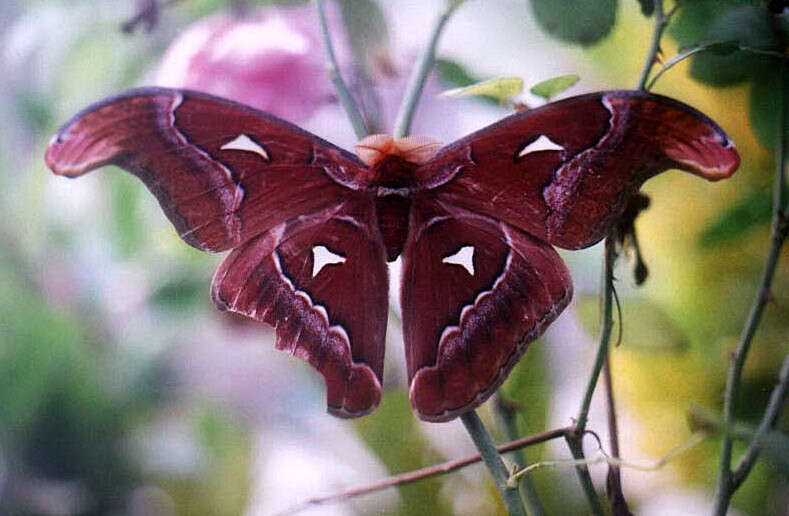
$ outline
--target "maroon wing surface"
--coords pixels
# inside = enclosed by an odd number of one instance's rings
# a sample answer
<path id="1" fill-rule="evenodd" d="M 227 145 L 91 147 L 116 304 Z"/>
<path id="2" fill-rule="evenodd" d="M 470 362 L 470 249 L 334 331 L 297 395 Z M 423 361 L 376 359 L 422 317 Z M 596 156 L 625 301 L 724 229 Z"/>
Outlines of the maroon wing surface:
<path id="1" fill-rule="evenodd" d="M 591 94 L 559 101 L 531 111 L 514 115 L 447 146 L 417 171 L 419 183 L 425 188 L 433 190 L 440 201 L 500 220 L 560 247 L 572 249 L 587 247 L 604 238 L 623 211 L 629 199 L 647 179 L 669 168 L 680 168 L 710 180 L 728 177 L 737 169 L 739 158 L 731 142 L 714 122 L 689 106 L 668 98 L 638 91 L 612 91 Z"/>
<path id="2" fill-rule="evenodd" d="M 365 166 L 354 156 L 280 119 L 237 103 L 200 93 L 159 88 L 146 88 L 128 92 L 102 101 L 84 110 L 63 126 L 50 143 L 45 158 L 48 165 L 56 174 L 74 177 L 107 164 L 114 164 L 138 176 L 157 198 L 166 215 L 186 242 L 200 249 L 214 251 L 230 249 L 291 218 L 336 205 L 355 187 L 354 179 Z"/>
<path id="3" fill-rule="evenodd" d="M 380 402 L 388 303 L 388 280 L 384 246 L 378 231 L 372 224 L 374 213 L 372 201 L 355 201 L 280 225 L 254 238 L 231 252 L 217 270 L 212 285 L 212 298 L 217 306 L 274 325 L 276 329 L 276 347 L 306 360 L 325 377 L 329 412 L 342 417 L 356 417 L 372 411 Z"/>
<path id="4" fill-rule="evenodd" d="M 446 421 L 484 402 L 504 380 L 531 341 L 538 337 L 568 304 L 573 292 L 569 273 L 555 250 L 549 244 L 503 222 L 435 202 L 435 200 L 415 202 L 410 225 L 410 235 L 403 254 L 402 301 L 403 324 L 411 403 L 420 418 L 430 421 Z"/>

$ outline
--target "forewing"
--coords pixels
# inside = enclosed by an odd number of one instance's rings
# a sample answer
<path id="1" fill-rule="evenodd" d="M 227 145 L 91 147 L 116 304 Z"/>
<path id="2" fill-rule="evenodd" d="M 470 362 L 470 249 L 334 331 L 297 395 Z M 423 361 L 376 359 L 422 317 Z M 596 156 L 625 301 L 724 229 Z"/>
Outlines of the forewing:
<path id="1" fill-rule="evenodd" d="M 482 403 L 499 387 L 531 341 L 537 338 L 566 306 L 573 294 L 569 273 L 555 250 L 548 244 L 503 222 L 429 201 L 415 202 L 410 226 L 411 232 L 403 255 L 402 300 L 403 327 L 412 407 L 421 419 L 432 421 L 446 421 Z"/>
<path id="2" fill-rule="evenodd" d="M 739 158 L 731 142 L 714 122 L 689 106 L 668 98 L 637 91 L 611 91 L 571 98 L 504 119 L 446 147 L 416 172 L 422 188 L 433 189 L 441 201 L 501 220 L 560 247 L 575 249 L 592 245 L 607 235 L 624 209 L 628 200 L 647 179 L 668 168 L 679 168 L 712 180 L 728 177 L 737 169 Z"/>
<path id="3" fill-rule="evenodd" d="M 276 329 L 276 347 L 306 360 L 323 375 L 327 389 L 328 411 L 342 417 L 355 417 L 370 412 L 380 401 L 388 304 L 388 280 L 384 247 L 378 231 L 371 226 L 373 215 L 372 200 L 349 202 L 337 209 L 327 210 L 280 225 L 233 250 L 219 267 L 212 284 L 212 298 L 219 308 L 236 312 L 274 325 Z"/>
<path id="4" fill-rule="evenodd" d="M 356 157 L 280 119 L 234 102 L 195 92 L 157 88 L 147 88 L 132 91 L 100 102 L 84 110 L 63 126 L 50 143 L 44 159 L 56 174 L 74 177 L 107 164 L 115 164 L 138 176 L 157 198 L 165 213 L 185 241 L 200 249 L 214 251 L 230 249 L 291 218 L 335 205 L 355 186 L 354 180 L 365 167 Z"/>

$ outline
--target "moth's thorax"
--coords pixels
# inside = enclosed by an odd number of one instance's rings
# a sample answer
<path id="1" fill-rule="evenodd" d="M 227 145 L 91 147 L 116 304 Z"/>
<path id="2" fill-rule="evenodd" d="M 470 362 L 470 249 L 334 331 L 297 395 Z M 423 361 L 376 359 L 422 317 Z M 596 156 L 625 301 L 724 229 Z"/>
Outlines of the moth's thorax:
<path id="1" fill-rule="evenodd" d="M 395 155 L 387 155 L 370 168 L 370 186 L 377 189 L 377 196 L 395 195 L 408 196 L 410 190 L 414 185 L 414 172 L 418 165 Z"/>
<path id="2" fill-rule="evenodd" d="M 368 167 L 368 184 L 373 187 L 379 187 L 381 195 L 396 194 L 398 190 L 408 189 L 413 186 L 414 172 L 419 165 L 429 160 L 440 148 L 440 143 L 430 138 L 419 136 L 411 136 L 404 138 L 396 139 L 389 135 L 376 134 L 365 137 L 355 147 L 358 156 Z"/>

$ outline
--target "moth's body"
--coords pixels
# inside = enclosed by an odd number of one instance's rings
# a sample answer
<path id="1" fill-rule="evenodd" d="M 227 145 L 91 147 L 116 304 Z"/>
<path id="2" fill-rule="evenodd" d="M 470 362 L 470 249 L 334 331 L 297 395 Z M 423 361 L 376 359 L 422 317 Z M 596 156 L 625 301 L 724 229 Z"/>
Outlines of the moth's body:
<path id="1" fill-rule="evenodd" d="M 669 167 L 681 168 L 713 180 L 731 176 L 740 161 L 730 141 L 712 121 L 681 103 L 642 92 L 614 91 L 580 96 L 507 118 L 442 148 L 421 138 L 398 140 L 380 134 L 361 141 L 356 156 L 277 118 L 236 103 L 194 92 L 153 88 L 129 92 L 91 106 L 62 127 L 46 151 L 47 164 L 58 174 L 74 177 L 111 162 L 136 174 L 157 197 L 164 211 L 186 243 L 207 251 L 230 251 L 213 277 L 212 297 L 217 306 L 275 325 L 278 346 L 310 362 L 325 378 L 329 411 L 348 418 L 372 411 L 380 401 L 388 304 L 388 261 L 402 255 L 401 306 L 411 402 L 420 419 L 446 421 L 484 402 L 500 385 L 527 347 L 568 304 L 573 289 L 568 272 L 552 245 L 573 249 L 594 245 L 612 229 L 628 200 L 646 179 Z"/>
<path id="2" fill-rule="evenodd" d="M 409 217 L 417 185 L 414 180 L 414 174 L 419 164 L 407 160 L 397 154 L 387 154 L 370 166 L 370 180 L 369 190 L 374 197 L 377 225 L 381 232 L 386 250 L 387 260 L 392 261 L 402 253 L 408 235 Z"/>

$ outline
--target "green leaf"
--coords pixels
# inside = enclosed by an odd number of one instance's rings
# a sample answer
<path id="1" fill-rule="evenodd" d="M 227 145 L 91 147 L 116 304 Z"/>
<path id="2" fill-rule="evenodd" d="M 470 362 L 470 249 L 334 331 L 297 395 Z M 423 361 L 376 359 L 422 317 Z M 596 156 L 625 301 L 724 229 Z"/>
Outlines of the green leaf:
<path id="1" fill-rule="evenodd" d="M 353 421 L 353 423 L 360 437 L 377 456 L 390 473 L 394 474 L 421 468 L 440 459 L 431 450 L 420 432 L 409 402 L 408 393 L 405 389 L 385 389 L 380 407 L 371 415 Z M 451 513 L 448 503 L 441 495 L 442 481 L 436 477 L 419 482 L 401 486 L 399 490 L 401 507 L 399 514 L 409 514 L 442 515 Z"/>
<path id="2" fill-rule="evenodd" d="M 654 4 L 654 0 L 637 0 L 640 5 L 642 13 L 646 16 L 651 16 L 654 12 L 655 5 Z"/>
<path id="3" fill-rule="evenodd" d="M 452 87 L 463 87 L 483 81 L 482 79 L 476 76 L 460 64 L 455 61 L 446 59 L 436 59 L 435 66 L 439 79 L 444 85 Z M 490 96 L 482 95 L 477 97 L 489 103 L 499 105 L 499 100 Z"/>
<path id="4" fill-rule="evenodd" d="M 771 193 L 769 188 L 751 193 L 736 201 L 724 211 L 708 226 L 704 229 L 700 236 L 700 242 L 703 247 L 711 247 L 733 241 L 742 236 L 756 227 L 763 227 L 769 224 L 771 217 Z"/>
<path id="5" fill-rule="evenodd" d="M 617 6 L 617 0 L 600 0 L 596 1 L 582 0 L 531 0 L 532 9 L 535 17 L 540 26 L 547 32 L 558 39 L 583 46 L 591 45 L 599 41 L 610 32 L 615 22 Z"/>
<path id="6" fill-rule="evenodd" d="M 482 79 L 474 75 L 460 64 L 455 61 L 447 59 L 437 59 L 435 63 L 435 68 L 441 81 L 448 85 L 458 87 L 462 87 L 483 81 Z"/>
<path id="7" fill-rule="evenodd" d="M 780 104 L 781 83 L 779 67 L 775 67 L 767 67 L 760 72 L 752 83 L 749 95 L 749 111 L 751 127 L 758 138 L 768 149 L 775 149 L 779 132 Z M 785 101 L 789 103 L 789 94 L 785 94 Z M 789 135 L 789 125 L 784 129 Z"/>
<path id="8" fill-rule="evenodd" d="M 205 295 L 205 282 L 204 278 L 199 278 L 194 275 L 184 275 L 172 278 L 160 285 L 153 293 L 150 300 L 153 305 L 166 309 L 178 310 L 187 309 L 198 305 L 203 302 Z"/>
<path id="9" fill-rule="evenodd" d="M 703 39 L 712 41 L 737 40 L 741 46 L 759 49 L 772 49 L 775 44 L 774 36 L 766 13 L 762 7 L 746 5 L 730 9 L 717 16 L 707 29 Z M 755 72 L 762 66 L 769 63 L 770 58 L 742 51 L 737 51 L 722 55 L 711 52 L 700 53 L 693 58 L 690 71 L 691 76 L 700 82 L 716 86 L 727 86 L 752 78 Z"/>
<path id="10" fill-rule="evenodd" d="M 503 103 L 522 92 L 524 87 L 524 83 L 523 79 L 516 77 L 507 77 L 503 78 L 493 79 L 445 91 L 441 94 L 450 97 L 479 96 L 485 96 L 494 98 Z"/>
<path id="11" fill-rule="evenodd" d="M 546 99 L 553 97 L 567 89 L 575 84 L 580 80 L 580 76 L 576 74 L 569 74 L 552 78 L 541 82 L 533 86 L 529 91 L 533 94 Z"/>
<path id="12" fill-rule="evenodd" d="M 680 47 L 688 47 L 695 46 L 706 38 L 708 29 L 714 20 L 721 14 L 727 11 L 740 6 L 754 3 L 753 0 L 695 0 L 691 1 L 684 1 L 668 27 L 668 33 L 677 40 Z"/>

